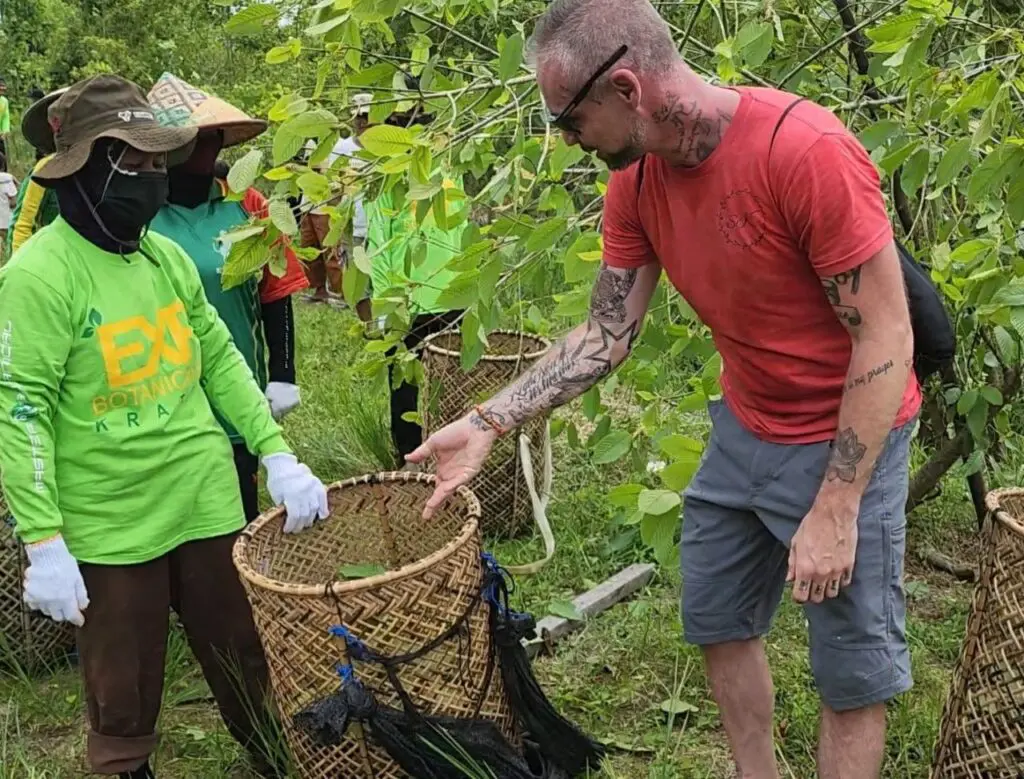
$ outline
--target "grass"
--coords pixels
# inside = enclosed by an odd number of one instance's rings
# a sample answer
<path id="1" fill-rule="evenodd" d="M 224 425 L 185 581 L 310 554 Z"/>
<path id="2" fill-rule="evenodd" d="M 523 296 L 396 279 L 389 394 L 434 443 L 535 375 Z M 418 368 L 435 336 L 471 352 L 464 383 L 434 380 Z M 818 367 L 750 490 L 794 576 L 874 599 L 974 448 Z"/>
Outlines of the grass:
<path id="1" fill-rule="evenodd" d="M 710 697 L 698 651 L 682 643 L 678 612 L 679 572 L 662 569 L 645 592 L 592 620 L 585 628 L 559 645 L 556 655 L 536 662 L 536 671 L 558 707 L 596 737 L 613 744 L 602 779 L 722 779 L 734 776 L 715 704 Z M 394 466 L 387 429 L 387 396 L 356 372 L 362 349 L 354 317 L 323 306 L 298 305 L 299 369 L 304 404 L 286 421 L 287 435 L 302 457 L 323 478 L 332 480 Z M 886 776 L 926 778 L 944 698 L 964 628 L 971 589 L 948 576 L 918 566 L 910 553 L 906 579 L 911 594 L 909 624 L 916 687 L 890 708 Z M 636 544 L 614 543 L 604 494 L 613 476 L 556 440 L 554 494 L 549 512 L 560 546 L 555 558 L 539 575 L 519 578 L 514 605 L 542 616 L 553 601 L 569 599 L 645 555 Z M 0 779 L 60 779 L 84 775 L 85 722 L 81 684 L 75 670 L 66 666 L 32 676 L 8 672 L 0 677 Z M 155 763 L 159 777 L 219 778 L 251 776 L 239 751 L 222 726 L 180 630 L 172 629 L 161 723 L 163 737 Z M 788 599 L 782 606 L 767 644 L 776 687 L 776 744 L 784 777 L 812 777 L 817 723 L 817 698 L 811 681 L 802 612 Z M 960 483 L 949 483 L 941 500 L 925 506 L 910 518 L 910 545 L 925 544 L 968 560 L 975 543 L 974 514 Z M 540 556 L 540 538 L 499 544 L 493 550 L 504 564 L 526 563 Z M 676 714 L 666 715 L 661 703 L 671 700 Z"/>

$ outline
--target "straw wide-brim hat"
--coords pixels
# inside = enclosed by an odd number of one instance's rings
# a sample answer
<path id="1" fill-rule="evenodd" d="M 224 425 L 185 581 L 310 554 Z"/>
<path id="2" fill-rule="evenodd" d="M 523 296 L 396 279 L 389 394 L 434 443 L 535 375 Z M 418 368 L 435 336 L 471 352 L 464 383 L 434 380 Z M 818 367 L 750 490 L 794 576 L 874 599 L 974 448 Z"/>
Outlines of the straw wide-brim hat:
<path id="1" fill-rule="evenodd" d="M 69 89 L 67 87 L 63 87 L 47 94 L 32 103 L 26 110 L 23 116 L 21 126 L 23 135 L 32 143 L 33 147 L 46 154 L 52 154 L 56 152 L 56 145 L 47 118 L 48 107 Z"/>
<path id="2" fill-rule="evenodd" d="M 146 100 L 145 94 L 137 84 L 115 75 L 103 74 L 80 81 L 68 88 L 47 106 L 47 128 L 34 121 L 26 129 L 26 137 L 35 148 L 47 148 L 48 143 L 53 145 L 54 153 L 33 175 L 33 179 L 46 186 L 77 173 L 85 165 L 96 141 L 102 138 L 117 139 L 142 152 L 168 155 L 168 161 L 188 158 L 197 134 L 195 127 L 163 127 L 156 119 Z"/>
<path id="3" fill-rule="evenodd" d="M 218 129 L 224 131 L 224 148 L 244 143 L 263 133 L 268 128 L 268 122 L 251 117 L 229 103 L 189 84 L 173 74 L 164 73 L 151 88 L 148 99 L 159 122 L 167 127 L 181 127 L 192 126 L 200 129 Z"/>

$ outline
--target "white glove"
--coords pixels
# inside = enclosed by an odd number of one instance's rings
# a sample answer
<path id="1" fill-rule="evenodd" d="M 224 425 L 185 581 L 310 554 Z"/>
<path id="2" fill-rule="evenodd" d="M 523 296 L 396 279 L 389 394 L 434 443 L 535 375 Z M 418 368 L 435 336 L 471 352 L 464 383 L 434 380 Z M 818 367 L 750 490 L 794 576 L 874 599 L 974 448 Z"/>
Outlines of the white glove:
<path id="1" fill-rule="evenodd" d="M 262 461 L 267 473 L 267 487 L 272 499 L 276 505 L 284 505 L 286 510 L 284 533 L 295 533 L 310 527 L 316 518 L 324 519 L 329 516 L 329 510 L 326 490 L 322 482 L 316 478 L 307 466 L 299 463 L 294 455 L 286 453 L 277 453 L 262 457 Z"/>
<path id="2" fill-rule="evenodd" d="M 80 627 L 84 625 L 85 618 L 82 612 L 88 607 L 89 601 L 85 585 L 77 563 L 70 554 L 62 537 L 58 535 L 53 539 L 25 546 L 25 550 L 29 561 L 24 580 L 24 601 L 31 610 L 37 610 L 58 622 L 70 622 Z"/>
<path id="3" fill-rule="evenodd" d="M 273 417 L 278 421 L 301 404 L 300 391 L 298 386 L 290 383 L 270 382 L 267 386 L 265 394 L 270 405 Z"/>

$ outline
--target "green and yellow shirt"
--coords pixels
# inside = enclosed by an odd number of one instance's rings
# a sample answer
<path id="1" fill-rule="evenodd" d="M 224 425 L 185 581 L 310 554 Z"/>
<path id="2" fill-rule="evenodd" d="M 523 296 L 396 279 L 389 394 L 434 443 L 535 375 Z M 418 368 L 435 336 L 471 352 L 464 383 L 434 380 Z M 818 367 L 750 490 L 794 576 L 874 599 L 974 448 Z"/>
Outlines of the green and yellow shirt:
<path id="1" fill-rule="evenodd" d="M 143 239 L 140 251 L 123 257 L 100 250 L 60 218 L 34 235 L 0 273 L 0 474 L 19 537 L 28 544 L 62 533 L 73 556 L 86 563 L 131 564 L 152 560 L 186 542 L 233 532 L 245 525 L 231 447 L 210 406 L 216 407 L 243 435 L 250 449 L 260 455 L 289 451 L 265 399 L 220 317 L 208 302 L 194 264 L 177 244 L 152 232 Z"/>

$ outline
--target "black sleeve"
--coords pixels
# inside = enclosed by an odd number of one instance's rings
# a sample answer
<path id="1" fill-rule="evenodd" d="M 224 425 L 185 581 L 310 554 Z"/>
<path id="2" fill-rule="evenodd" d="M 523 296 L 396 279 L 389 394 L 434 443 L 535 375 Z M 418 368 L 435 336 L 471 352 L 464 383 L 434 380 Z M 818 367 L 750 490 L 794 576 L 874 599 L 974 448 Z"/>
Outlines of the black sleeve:
<path id="1" fill-rule="evenodd" d="M 287 296 L 272 303 L 262 304 L 262 315 L 264 335 L 268 350 L 269 381 L 275 382 L 295 384 L 296 376 L 294 360 L 295 342 L 293 310 L 291 297 Z"/>

